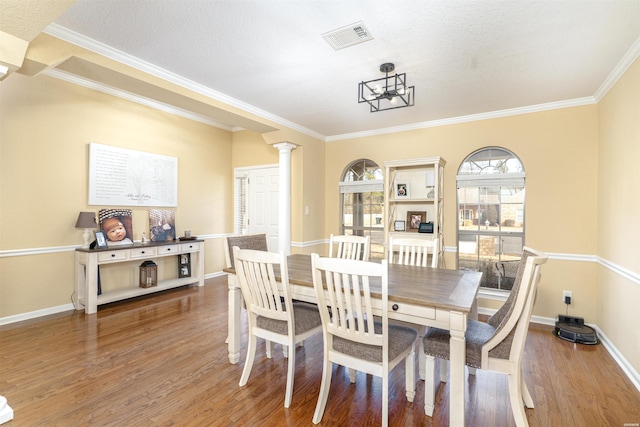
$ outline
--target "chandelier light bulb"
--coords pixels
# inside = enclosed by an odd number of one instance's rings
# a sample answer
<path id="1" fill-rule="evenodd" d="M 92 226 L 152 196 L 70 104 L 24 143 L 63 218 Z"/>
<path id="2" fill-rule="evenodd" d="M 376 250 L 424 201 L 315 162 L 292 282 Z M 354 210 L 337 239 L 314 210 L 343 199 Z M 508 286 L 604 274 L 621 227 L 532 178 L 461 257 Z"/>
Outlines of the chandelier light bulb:
<path id="1" fill-rule="evenodd" d="M 400 95 L 404 95 L 405 93 L 405 87 L 406 86 L 402 85 L 398 88 L 397 93 Z"/>
<path id="2" fill-rule="evenodd" d="M 378 84 L 379 85 L 375 85 L 374 90 L 375 93 L 378 94 L 382 94 L 383 92 L 383 91 L 382 87 Z"/>
<path id="3" fill-rule="evenodd" d="M 392 97 L 390 100 L 390 104 L 392 105 L 396 105 L 398 104 L 398 100 L 397 97 Z"/>

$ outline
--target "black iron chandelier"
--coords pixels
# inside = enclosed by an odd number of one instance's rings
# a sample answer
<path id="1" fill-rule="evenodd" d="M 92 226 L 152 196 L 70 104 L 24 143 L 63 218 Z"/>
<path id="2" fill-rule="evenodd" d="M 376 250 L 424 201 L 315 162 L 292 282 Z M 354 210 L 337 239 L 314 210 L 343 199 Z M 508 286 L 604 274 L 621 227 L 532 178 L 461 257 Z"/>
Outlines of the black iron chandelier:
<path id="1" fill-rule="evenodd" d="M 380 71 L 385 73 L 385 77 L 359 83 L 359 88 L 358 103 L 367 102 L 370 106 L 370 112 L 374 112 L 392 109 L 414 106 L 414 86 L 406 86 L 406 73 L 391 75 L 388 75 L 396 69 L 393 63 L 385 63 L 380 66 Z"/>

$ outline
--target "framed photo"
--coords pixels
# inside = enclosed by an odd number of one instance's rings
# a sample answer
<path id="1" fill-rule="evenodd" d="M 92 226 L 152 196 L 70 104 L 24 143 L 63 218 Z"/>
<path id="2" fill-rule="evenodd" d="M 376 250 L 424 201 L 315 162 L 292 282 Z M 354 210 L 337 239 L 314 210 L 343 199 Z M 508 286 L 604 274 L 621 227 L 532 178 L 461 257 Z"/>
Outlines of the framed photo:
<path id="1" fill-rule="evenodd" d="M 405 231 L 405 221 L 403 220 L 398 220 L 394 221 L 394 231 Z"/>
<path id="2" fill-rule="evenodd" d="M 405 182 L 396 182 L 395 185 L 395 198 L 409 198 L 410 196 L 409 188 L 409 184 Z"/>
<path id="3" fill-rule="evenodd" d="M 427 215 L 425 211 L 407 211 L 407 217 L 408 231 L 418 231 L 421 222 L 422 223 L 427 222 Z"/>
<path id="4" fill-rule="evenodd" d="M 107 240 L 104 231 L 95 231 L 96 247 L 99 248 L 107 248 Z"/>

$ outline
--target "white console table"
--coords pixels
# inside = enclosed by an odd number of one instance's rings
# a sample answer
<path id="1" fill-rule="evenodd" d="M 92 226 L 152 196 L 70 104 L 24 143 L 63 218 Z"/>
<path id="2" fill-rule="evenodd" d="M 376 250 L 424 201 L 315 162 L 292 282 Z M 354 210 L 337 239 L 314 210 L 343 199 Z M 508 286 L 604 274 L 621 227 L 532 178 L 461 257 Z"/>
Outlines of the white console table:
<path id="1" fill-rule="evenodd" d="M 137 243 L 125 246 L 100 249 L 76 249 L 76 259 L 75 284 L 76 296 L 74 303 L 76 309 L 80 310 L 84 307 L 86 314 L 96 313 L 98 305 L 135 297 L 195 283 L 199 286 L 204 286 L 204 240 L 190 240 L 188 241 L 156 242 L 143 244 Z M 137 281 L 133 287 L 105 292 L 98 296 L 98 266 L 117 263 L 131 263 L 137 270 L 141 261 L 176 255 L 191 253 L 191 276 L 159 281 L 157 286 L 145 288 L 139 287 Z"/>

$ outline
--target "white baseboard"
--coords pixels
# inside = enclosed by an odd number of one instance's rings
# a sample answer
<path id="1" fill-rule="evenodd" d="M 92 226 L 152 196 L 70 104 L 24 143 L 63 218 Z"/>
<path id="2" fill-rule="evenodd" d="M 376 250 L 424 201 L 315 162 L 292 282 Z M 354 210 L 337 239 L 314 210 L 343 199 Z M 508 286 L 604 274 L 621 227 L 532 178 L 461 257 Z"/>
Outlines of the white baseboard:
<path id="1" fill-rule="evenodd" d="M 589 324 L 587 325 L 595 329 L 600 342 L 613 358 L 633 384 L 640 392 L 640 375 L 627 360 L 618 350 L 599 327 L 594 324 Z M 554 326 L 557 319 L 539 316 L 531 316 L 531 323 L 532 323 Z M 490 316 L 497 311 L 493 309 L 479 308 L 477 313 Z"/>

